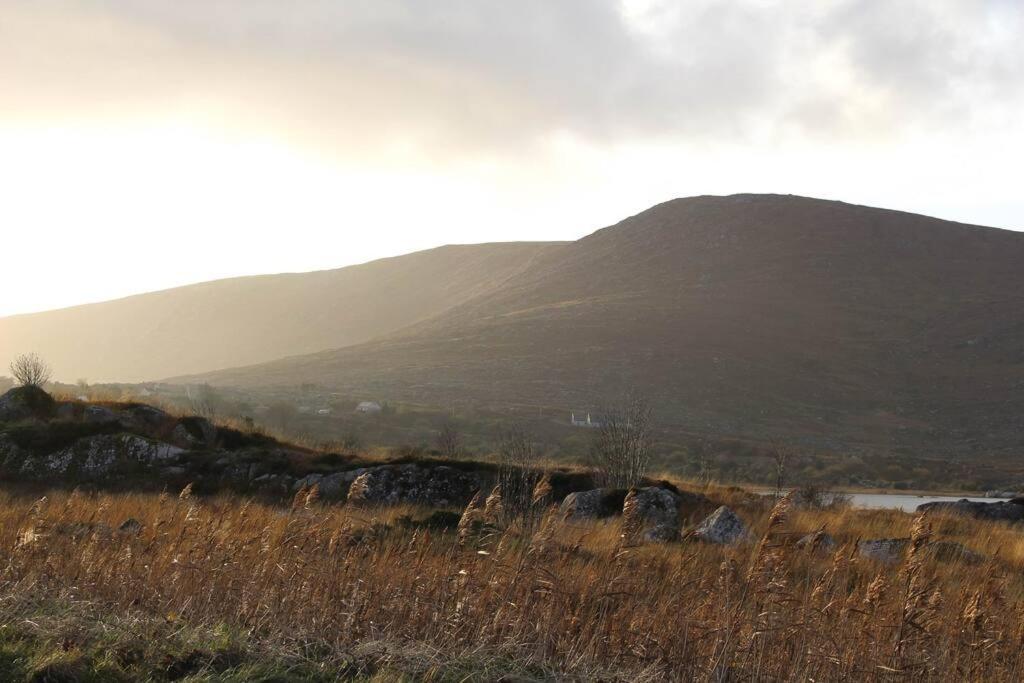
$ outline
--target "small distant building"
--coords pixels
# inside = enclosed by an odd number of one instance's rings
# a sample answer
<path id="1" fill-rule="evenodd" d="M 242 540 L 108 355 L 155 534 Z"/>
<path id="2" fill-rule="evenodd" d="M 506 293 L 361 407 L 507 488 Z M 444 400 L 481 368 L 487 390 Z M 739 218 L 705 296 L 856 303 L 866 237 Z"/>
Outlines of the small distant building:
<path id="1" fill-rule="evenodd" d="M 383 409 L 380 403 L 372 401 L 363 401 L 358 404 L 355 410 L 356 413 L 369 414 L 376 414 L 381 413 Z"/>
<path id="2" fill-rule="evenodd" d="M 571 412 L 570 417 L 571 426 L 585 428 L 599 428 L 602 426 L 599 421 L 593 420 L 590 413 L 586 413 L 585 418 L 581 417 L 578 418 L 575 412 Z"/>

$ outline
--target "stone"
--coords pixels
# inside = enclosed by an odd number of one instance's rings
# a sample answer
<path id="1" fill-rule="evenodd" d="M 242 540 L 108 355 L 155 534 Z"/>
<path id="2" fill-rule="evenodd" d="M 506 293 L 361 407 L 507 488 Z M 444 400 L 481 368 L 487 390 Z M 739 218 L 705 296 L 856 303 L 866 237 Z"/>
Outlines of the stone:
<path id="1" fill-rule="evenodd" d="M 134 518 L 127 518 L 118 528 L 119 532 L 124 535 L 137 536 L 143 530 L 143 524 Z"/>
<path id="2" fill-rule="evenodd" d="M 910 542 L 910 538 L 891 538 L 887 539 L 878 539 L 859 541 L 857 548 L 859 556 L 876 561 L 889 564 L 900 562 Z"/>
<path id="3" fill-rule="evenodd" d="M 348 502 L 354 505 L 390 505 L 414 503 L 436 507 L 462 506 L 471 498 L 479 483 L 474 478 L 461 470 L 443 465 L 433 466 L 413 464 L 398 465 L 383 465 L 369 469 L 354 479 L 349 489 Z"/>
<path id="4" fill-rule="evenodd" d="M 41 388 L 32 386 L 21 386 L 10 389 L 0 397 L 0 422 L 11 422 L 33 418 L 38 419 L 46 419 L 52 416 L 55 409 L 55 403 L 51 396 Z"/>
<path id="5" fill-rule="evenodd" d="M 574 521 L 602 519 L 621 514 L 622 508 L 626 494 L 624 489 L 603 488 L 570 493 L 563 499 L 559 509 L 564 519 Z"/>
<path id="6" fill-rule="evenodd" d="M 84 408 L 83 413 L 83 421 L 90 423 L 109 423 L 118 421 L 118 415 L 112 410 L 103 406 L 93 405 L 89 405 Z"/>
<path id="7" fill-rule="evenodd" d="M 823 531 L 818 531 L 806 535 L 800 538 L 796 543 L 796 547 L 808 550 L 813 553 L 826 553 L 831 552 L 836 548 L 837 544 L 833 537 Z"/>
<path id="8" fill-rule="evenodd" d="M 951 541 L 935 541 L 925 546 L 925 552 L 932 556 L 937 560 L 945 562 L 959 562 L 968 565 L 976 565 L 980 564 L 985 560 L 984 556 L 971 550 L 959 543 Z"/>
<path id="9" fill-rule="evenodd" d="M 707 542 L 717 544 L 731 544 L 740 540 L 747 532 L 746 527 L 737 515 L 726 506 L 721 506 L 708 517 L 698 525 L 693 534 L 695 538 Z"/>
<path id="10" fill-rule="evenodd" d="M 660 526 L 670 524 L 678 525 L 678 512 L 680 497 L 669 489 L 658 487 L 645 487 L 634 490 L 633 495 L 636 513 L 644 525 Z"/>
<path id="11" fill-rule="evenodd" d="M 922 504 L 917 507 L 917 512 L 941 513 L 967 516 L 983 520 L 1017 522 L 1024 521 L 1024 505 L 1003 501 L 991 503 L 977 502 L 962 499 L 954 502 L 935 502 Z"/>

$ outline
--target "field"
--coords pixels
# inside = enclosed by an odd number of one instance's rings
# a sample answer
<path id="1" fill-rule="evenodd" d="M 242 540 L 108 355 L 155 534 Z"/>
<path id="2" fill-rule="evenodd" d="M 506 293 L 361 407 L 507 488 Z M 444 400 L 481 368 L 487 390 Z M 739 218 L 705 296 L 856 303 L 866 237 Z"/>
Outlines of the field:
<path id="1" fill-rule="evenodd" d="M 43 498 L 8 491 L 0 496 L 0 679 L 49 681 L 184 680 L 665 680 L 1019 680 L 1024 639 L 1024 542 L 1012 527 L 957 518 L 918 519 L 903 513 L 841 509 L 799 509 L 787 499 L 776 505 L 736 489 L 710 489 L 708 495 L 729 505 L 750 527 L 749 539 L 731 547 L 688 541 L 639 545 L 618 521 L 567 524 L 552 510 L 526 527 L 520 522 L 461 539 L 454 525 L 459 515 L 406 507 L 371 509 L 323 505 L 313 496 L 298 496 L 290 508 L 225 497 L 198 499 L 191 495 L 52 493 Z M 908 536 L 913 538 L 903 560 L 886 565 L 856 554 L 856 539 Z M 942 561 L 931 543 L 937 540 L 961 542 L 985 558 L 980 562 Z M 823 527 L 838 541 L 834 549 L 798 548 L 793 540 Z"/>

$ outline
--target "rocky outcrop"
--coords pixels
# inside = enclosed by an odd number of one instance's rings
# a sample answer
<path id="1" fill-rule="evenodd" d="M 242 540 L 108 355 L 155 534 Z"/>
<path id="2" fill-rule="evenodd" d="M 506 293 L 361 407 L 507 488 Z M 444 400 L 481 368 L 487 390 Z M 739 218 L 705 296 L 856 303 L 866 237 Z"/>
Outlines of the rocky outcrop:
<path id="1" fill-rule="evenodd" d="M 917 507 L 917 512 L 927 512 L 962 515 L 984 520 L 996 521 L 1019 522 L 1024 521 L 1024 504 L 1019 504 L 1013 501 L 1007 502 L 1003 501 L 991 503 L 977 502 L 962 499 L 954 502 L 935 502 L 922 504 Z"/>
<path id="2" fill-rule="evenodd" d="M 44 419 L 52 416 L 55 410 L 55 402 L 44 390 L 33 386 L 21 386 L 9 390 L 0 397 L 0 422 L 13 422 L 28 419 Z"/>
<path id="3" fill-rule="evenodd" d="M 890 538 L 888 539 L 876 539 L 860 541 L 857 546 L 858 555 L 867 559 L 888 564 L 899 562 L 902 558 L 910 542 L 910 538 Z"/>
<path id="4" fill-rule="evenodd" d="M 389 505 L 413 503 L 438 507 L 459 506 L 466 504 L 480 485 L 475 478 L 460 470 L 444 465 L 434 466 L 414 464 L 384 465 L 368 469 L 354 480 L 349 488 L 348 503 L 355 505 Z"/>
<path id="5" fill-rule="evenodd" d="M 747 530 L 743 522 L 732 510 L 725 506 L 721 506 L 697 526 L 693 533 L 693 537 L 699 540 L 716 544 L 732 544 L 742 539 L 746 535 Z"/>
<path id="6" fill-rule="evenodd" d="M 602 488 L 570 493 L 565 497 L 560 505 L 560 511 L 564 519 L 572 521 L 580 521 L 606 518 L 621 514 L 627 490 L 621 489 Z"/>
<path id="7" fill-rule="evenodd" d="M 132 434 L 110 434 L 80 438 L 71 445 L 45 455 L 32 454 L 20 449 L 13 451 L 22 458 L 17 467 L 18 473 L 31 478 L 42 478 L 67 476 L 87 480 L 108 477 L 131 466 L 138 465 L 151 468 L 173 460 L 183 451 L 171 445 L 153 441 Z M 13 463 L 11 459 L 5 459 L 5 468 L 12 469 Z"/>

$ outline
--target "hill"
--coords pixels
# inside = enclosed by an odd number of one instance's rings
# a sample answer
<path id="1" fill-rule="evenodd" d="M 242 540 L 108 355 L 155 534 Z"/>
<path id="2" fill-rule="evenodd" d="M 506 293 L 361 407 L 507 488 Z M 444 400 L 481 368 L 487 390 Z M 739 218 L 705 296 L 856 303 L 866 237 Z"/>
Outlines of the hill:
<path id="1" fill-rule="evenodd" d="M 313 383 L 385 397 L 434 403 L 521 404 L 600 409 L 630 390 L 651 398 L 659 422 L 693 432 L 796 443 L 817 449 L 891 451 L 918 455 L 1019 453 L 1024 390 L 1024 233 L 954 223 L 912 214 L 792 196 L 738 195 L 681 199 L 664 203 L 564 247 L 546 252 L 502 284 L 441 313 L 372 342 L 187 378 L 243 387 Z"/>
<path id="2" fill-rule="evenodd" d="M 5 367 L 14 355 L 31 350 L 41 354 L 54 366 L 56 376 L 68 382 L 82 376 L 95 381 L 144 381 L 170 375 L 201 372 L 276 359 L 284 356 L 358 344 L 429 317 L 499 285 L 538 256 L 558 248 L 558 244 L 516 243 L 449 246 L 345 268 L 307 273 L 268 275 L 221 280 L 54 311 L 0 318 L 0 367 Z"/>

